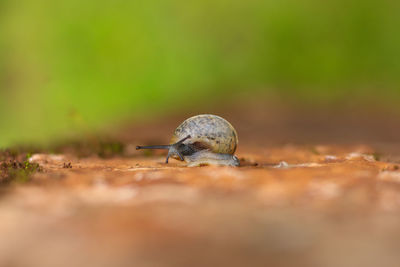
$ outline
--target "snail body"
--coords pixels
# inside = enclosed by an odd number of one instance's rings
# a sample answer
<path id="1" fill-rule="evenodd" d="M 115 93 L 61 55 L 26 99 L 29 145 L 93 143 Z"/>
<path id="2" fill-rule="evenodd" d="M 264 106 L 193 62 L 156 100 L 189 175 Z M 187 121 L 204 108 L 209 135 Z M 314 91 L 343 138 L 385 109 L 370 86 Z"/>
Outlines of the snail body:
<path id="1" fill-rule="evenodd" d="M 237 132 L 230 123 L 221 117 L 214 115 L 204 114 L 191 117 L 186 120 L 176 128 L 171 139 L 170 145 L 142 146 L 138 146 L 137 149 L 168 149 L 168 153 L 166 163 L 170 157 L 188 162 L 188 166 L 211 165 L 216 165 L 239 166 L 239 159 L 233 154 L 236 150 L 238 142 Z"/>

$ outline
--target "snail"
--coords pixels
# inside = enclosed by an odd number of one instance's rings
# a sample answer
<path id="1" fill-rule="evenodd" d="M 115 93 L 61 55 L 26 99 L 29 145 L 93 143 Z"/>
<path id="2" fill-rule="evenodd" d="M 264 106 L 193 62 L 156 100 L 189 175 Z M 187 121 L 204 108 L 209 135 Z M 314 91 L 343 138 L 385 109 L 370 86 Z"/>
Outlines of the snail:
<path id="1" fill-rule="evenodd" d="M 169 157 L 188 162 L 188 166 L 213 165 L 239 166 L 239 159 L 234 155 L 238 142 L 238 137 L 236 131 L 230 123 L 221 117 L 209 114 L 204 114 L 191 117 L 187 119 L 176 128 L 172 137 L 169 145 L 136 146 L 136 149 L 164 149 L 168 150 L 166 161 L 168 164 Z"/>

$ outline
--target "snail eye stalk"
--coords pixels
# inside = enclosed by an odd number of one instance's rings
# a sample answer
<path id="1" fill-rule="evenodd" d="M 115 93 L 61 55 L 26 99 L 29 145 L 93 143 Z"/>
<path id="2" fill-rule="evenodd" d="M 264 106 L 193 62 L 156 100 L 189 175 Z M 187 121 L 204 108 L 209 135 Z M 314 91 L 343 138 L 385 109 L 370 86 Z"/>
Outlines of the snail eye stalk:
<path id="1" fill-rule="evenodd" d="M 136 146 L 136 150 L 145 149 L 169 149 L 171 145 L 153 145 L 149 146 Z"/>
<path id="2" fill-rule="evenodd" d="M 166 163 L 168 163 L 169 157 L 174 154 L 178 155 L 178 156 L 182 162 L 184 159 L 178 148 L 183 142 L 192 137 L 189 135 L 184 138 L 173 144 L 169 145 L 160 145 L 142 146 L 136 146 L 136 150 L 145 149 L 165 149 L 169 150 L 168 153 L 166 160 Z"/>

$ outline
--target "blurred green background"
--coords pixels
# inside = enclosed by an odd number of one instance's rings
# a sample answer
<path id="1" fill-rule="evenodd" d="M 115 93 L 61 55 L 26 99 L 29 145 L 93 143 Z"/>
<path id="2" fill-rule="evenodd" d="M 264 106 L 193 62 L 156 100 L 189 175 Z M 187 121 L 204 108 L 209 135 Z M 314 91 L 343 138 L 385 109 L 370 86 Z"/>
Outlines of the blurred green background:
<path id="1" fill-rule="evenodd" d="M 400 99 L 400 2 L 385 0 L 304 0 L 235 1 L 217 0 L 188 1 L 180 0 L 97 1 L 60 0 L 0 0 L 0 147 L 21 143 L 40 142 L 61 139 L 70 132 L 79 132 L 106 126 L 126 117 L 138 119 L 209 103 L 220 104 L 222 98 L 246 94 L 267 98 L 268 94 L 275 94 L 309 105 L 336 103 L 341 101 L 371 99 L 395 107 Z"/>

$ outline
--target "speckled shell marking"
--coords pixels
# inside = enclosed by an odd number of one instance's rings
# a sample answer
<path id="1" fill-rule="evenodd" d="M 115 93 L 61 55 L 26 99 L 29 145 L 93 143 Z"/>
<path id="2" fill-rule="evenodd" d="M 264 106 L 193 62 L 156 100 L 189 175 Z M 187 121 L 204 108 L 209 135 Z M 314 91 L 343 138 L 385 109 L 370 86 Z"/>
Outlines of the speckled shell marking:
<path id="1" fill-rule="evenodd" d="M 222 118 L 215 115 L 206 114 L 202 115 L 199 115 L 189 118 L 177 127 L 171 140 L 171 144 L 175 143 L 189 135 L 192 137 L 183 143 L 187 144 L 190 143 L 200 142 L 210 148 L 210 150 L 216 153 L 234 154 L 238 143 L 238 139 L 237 132 L 229 122 Z"/>

